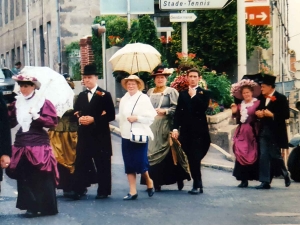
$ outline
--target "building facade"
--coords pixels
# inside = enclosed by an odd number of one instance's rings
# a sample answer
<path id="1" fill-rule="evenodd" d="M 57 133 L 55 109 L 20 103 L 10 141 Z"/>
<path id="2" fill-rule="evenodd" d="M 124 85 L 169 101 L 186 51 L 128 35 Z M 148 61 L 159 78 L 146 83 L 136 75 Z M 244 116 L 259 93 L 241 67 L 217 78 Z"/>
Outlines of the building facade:
<path id="1" fill-rule="evenodd" d="M 47 66 L 59 72 L 67 72 L 66 58 L 63 53 L 65 46 L 74 41 L 79 41 L 80 38 L 91 33 L 91 26 L 95 17 L 100 14 L 99 0 L 90 0 L 88 1 L 74 0 L 0 0 L 0 47 L 1 67 L 13 68 L 15 62 L 20 61 L 23 65 L 34 66 Z M 27 38 L 27 29 L 28 31 L 28 41 Z"/>

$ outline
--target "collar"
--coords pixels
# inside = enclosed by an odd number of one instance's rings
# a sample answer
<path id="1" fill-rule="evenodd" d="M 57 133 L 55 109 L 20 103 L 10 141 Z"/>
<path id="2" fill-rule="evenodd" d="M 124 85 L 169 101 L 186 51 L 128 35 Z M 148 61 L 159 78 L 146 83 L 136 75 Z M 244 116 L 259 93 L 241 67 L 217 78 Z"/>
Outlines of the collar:
<path id="1" fill-rule="evenodd" d="M 98 86 L 96 85 L 95 87 L 90 90 L 87 88 L 87 90 L 91 91 L 93 95 L 97 89 Z"/>

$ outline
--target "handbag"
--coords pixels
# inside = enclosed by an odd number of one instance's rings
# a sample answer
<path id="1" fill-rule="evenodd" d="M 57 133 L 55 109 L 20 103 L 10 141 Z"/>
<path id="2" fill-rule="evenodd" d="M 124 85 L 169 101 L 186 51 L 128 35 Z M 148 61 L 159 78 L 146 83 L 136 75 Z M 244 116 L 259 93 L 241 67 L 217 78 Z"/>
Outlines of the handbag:
<path id="1" fill-rule="evenodd" d="M 130 137 L 130 141 L 135 143 L 139 143 L 144 144 L 142 143 L 147 143 L 148 139 L 148 135 L 144 135 L 140 134 L 143 133 L 141 129 L 142 128 L 133 128 L 132 126 L 132 122 L 131 124 Z M 138 97 L 138 98 L 132 110 L 131 116 L 132 115 L 135 107 L 138 101 L 142 94 Z"/>

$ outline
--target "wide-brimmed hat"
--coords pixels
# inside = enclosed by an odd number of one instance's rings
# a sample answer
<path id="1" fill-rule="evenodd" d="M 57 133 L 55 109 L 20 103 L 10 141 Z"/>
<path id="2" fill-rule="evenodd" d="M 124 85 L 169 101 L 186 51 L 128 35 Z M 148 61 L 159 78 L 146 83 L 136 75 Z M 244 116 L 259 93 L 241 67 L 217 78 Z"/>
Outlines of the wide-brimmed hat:
<path id="1" fill-rule="evenodd" d="M 270 85 L 274 85 L 276 80 L 276 76 L 265 74 L 264 73 L 262 80 L 261 84 L 262 83 L 263 84 Z"/>
<path id="2" fill-rule="evenodd" d="M 18 82 L 31 82 L 35 85 L 36 89 L 39 89 L 41 85 L 41 83 L 37 80 L 38 79 L 32 76 L 28 73 L 27 72 L 24 68 L 22 71 L 21 69 L 21 72 L 17 75 L 12 76 L 12 79 Z"/>
<path id="3" fill-rule="evenodd" d="M 152 73 L 151 76 L 155 77 L 155 76 L 159 75 L 168 76 L 172 74 L 174 70 L 173 68 L 164 68 L 163 66 L 159 66 L 155 68 Z"/>
<path id="4" fill-rule="evenodd" d="M 144 89 L 145 87 L 143 80 L 142 80 L 136 75 L 130 75 L 130 76 L 121 80 L 121 84 L 124 89 L 127 90 L 126 83 L 129 81 L 136 81 L 138 85 L 138 88 L 140 91 Z"/>
<path id="5" fill-rule="evenodd" d="M 262 73 L 259 73 L 255 74 L 247 74 L 242 77 L 242 79 L 247 79 L 252 80 L 257 83 L 260 84 L 261 84 L 263 79 L 263 75 Z"/>
<path id="6" fill-rule="evenodd" d="M 85 75 L 99 75 L 99 73 L 97 71 L 96 65 L 92 64 L 87 64 L 89 65 L 85 65 L 83 75 L 82 73 L 83 77 Z"/>
<path id="7" fill-rule="evenodd" d="M 242 79 L 242 80 L 236 83 L 231 86 L 231 94 L 235 97 L 242 100 L 243 99 L 242 92 L 243 87 L 248 86 L 252 88 L 253 90 L 253 97 L 258 97 L 261 93 L 261 89 L 259 85 L 257 83 L 252 80 L 248 79 Z"/>

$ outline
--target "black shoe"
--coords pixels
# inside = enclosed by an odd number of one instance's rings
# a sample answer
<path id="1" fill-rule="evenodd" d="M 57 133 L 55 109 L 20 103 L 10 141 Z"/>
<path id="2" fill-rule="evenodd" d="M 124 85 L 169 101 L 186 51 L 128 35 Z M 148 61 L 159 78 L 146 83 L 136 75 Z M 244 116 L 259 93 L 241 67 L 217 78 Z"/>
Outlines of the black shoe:
<path id="1" fill-rule="evenodd" d="M 181 191 L 183 189 L 184 185 L 184 183 L 182 179 L 181 181 L 177 181 L 178 190 Z"/>
<path id="2" fill-rule="evenodd" d="M 69 198 L 73 198 L 71 197 L 75 194 L 74 193 L 73 191 L 69 191 L 69 192 L 64 191 L 63 193 L 63 197 Z"/>
<path id="3" fill-rule="evenodd" d="M 160 192 L 161 190 L 161 186 L 155 186 L 155 192 Z M 147 190 L 148 192 L 148 189 Z"/>
<path id="4" fill-rule="evenodd" d="M 270 189 L 271 188 L 270 184 L 266 182 L 262 182 L 260 185 L 255 187 L 257 189 Z"/>
<path id="5" fill-rule="evenodd" d="M 200 194 L 204 193 L 203 192 L 203 188 L 201 187 L 199 191 Z"/>
<path id="6" fill-rule="evenodd" d="M 240 188 L 244 188 L 248 187 L 248 182 L 246 179 L 245 181 L 241 181 L 241 183 L 237 186 Z"/>
<path id="7" fill-rule="evenodd" d="M 285 182 L 285 186 L 288 187 L 289 187 L 291 183 L 291 179 L 290 179 L 289 175 L 288 175 L 284 177 Z"/>
<path id="8" fill-rule="evenodd" d="M 134 194 L 136 195 L 132 195 L 129 193 L 122 199 L 125 200 L 136 200 L 138 196 L 138 193 Z"/>
<path id="9" fill-rule="evenodd" d="M 152 188 L 148 188 L 147 190 L 149 198 L 150 197 L 152 197 L 153 196 L 155 192 L 153 186 Z"/>
<path id="10" fill-rule="evenodd" d="M 33 212 L 29 210 L 28 209 L 24 215 L 24 217 L 28 218 L 32 218 L 36 217 L 41 216 L 41 213 L 37 212 Z"/>
<path id="11" fill-rule="evenodd" d="M 189 191 L 188 192 L 189 194 L 194 195 L 198 195 L 199 194 L 198 189 L 194 188 L 193 188 Z"/>
<path id="12" fill-rule="evenodd" d="M 103 199 L 108 198 L 108 195 L 96 195 L 95 199 Z"/>

